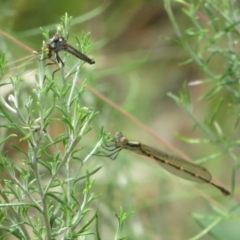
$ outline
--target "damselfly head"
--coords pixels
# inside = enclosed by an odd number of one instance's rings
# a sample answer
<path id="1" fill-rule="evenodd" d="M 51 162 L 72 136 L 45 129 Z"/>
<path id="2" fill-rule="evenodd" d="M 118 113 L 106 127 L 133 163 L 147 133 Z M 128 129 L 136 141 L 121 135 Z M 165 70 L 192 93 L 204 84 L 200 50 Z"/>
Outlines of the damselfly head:
<path id="1" fill-rule="evenodd" d="M 115 136 L 115 143 L 117 148 L 121 147 L 121 148 L 129 142 L 127 138 L 124 136 L 123 135 L 121 132 L 117 132 Z"/>

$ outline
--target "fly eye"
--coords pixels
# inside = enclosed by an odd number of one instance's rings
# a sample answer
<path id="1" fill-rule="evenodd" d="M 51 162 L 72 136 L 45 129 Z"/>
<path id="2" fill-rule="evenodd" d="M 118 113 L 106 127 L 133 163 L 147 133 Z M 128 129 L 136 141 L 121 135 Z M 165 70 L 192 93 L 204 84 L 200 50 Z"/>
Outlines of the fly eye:
<path id="1" fill-rule="evenodd" d="M 55 35 L 52 39 L 53 42 L 55 42 L 59 41 L 59 36 Z"/>

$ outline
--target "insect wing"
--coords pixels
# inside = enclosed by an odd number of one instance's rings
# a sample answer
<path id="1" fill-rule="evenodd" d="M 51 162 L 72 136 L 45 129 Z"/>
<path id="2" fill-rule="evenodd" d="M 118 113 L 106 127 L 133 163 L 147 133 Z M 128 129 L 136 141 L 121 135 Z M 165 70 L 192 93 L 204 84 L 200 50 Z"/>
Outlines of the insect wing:
<path id="1" fill-rule="evenodd" d="M 188 162 L 180 158 L 175 156 L 169 155 L 157 149 L 155 149 L 151 147 L 149 152 L 146 146 L 146 148 L 143 147 L 144 151 L 147 152 L 148 156 L 153 158 L 164 168 L 168 171 L 177 176 L 194 182 L 200 182 L 204 183 L 209 182 L 211 181 L 212 177 L 208 170 L 202 167 L 190 162 Z"/>
<path id="2" fill-rule="evenodd" d="M 67 43 L 66 48 L 64 48 L 65 51 L 71 54 L 84 61 L 90 64 L 94 64 L 95 62 L 95 61 L 91 59 L 87 56 L 79 51 L 70 45 L 68 44 Z"/>

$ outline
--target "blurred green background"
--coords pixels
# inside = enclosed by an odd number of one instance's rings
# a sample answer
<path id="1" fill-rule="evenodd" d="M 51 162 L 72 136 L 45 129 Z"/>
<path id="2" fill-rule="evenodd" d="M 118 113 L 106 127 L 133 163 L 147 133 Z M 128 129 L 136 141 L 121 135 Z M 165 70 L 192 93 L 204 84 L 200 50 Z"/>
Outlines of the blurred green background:
<path id="1" fill-rule="evenodd" d="M 50 29 L 50 36 L 54 35 L 61 16 L 67 12 L 69 16 L 73 17 L 69 41 L 74 46 L 76 36 L 80 39 L 82 31 L 91 33 L 91 47 L 89 55 L 96 60 L 96 65 L 86 67 L 83 74 L 87 79 L 87 84 L 102 94 L 135 117 L 172 145 L 179 149 L 192 159 L 197 160 L 217 151 L 216 147 L 206 144 L 188 145 L 175 136 L 179 133 L 190 138 L 200 138 L 205 136 L 199 130 L 193 128 L 193 122 L 184 111 L 171 99 L 167 95 L 168 91 L 178 95 L 185 81 L 193 81 L 203 78 L 201 71 L 194 63 L 187 65 L 181 64 L 189 58 L 188 53 L 167 38 L 176 36 L 165 9 L 162 1 L 150 0 L 128 1 L 90 1 L 64 0 L 52 1 L 0 0 L 0 16 L 1 30 L 7 33 L 35 50 L 40 50 L 43 39 L 39 28 Z M 114 213 L 119 211 L 121 205 L 126 212 L 135 211 L 125 225 L 123 230 L 128 239 L 189 239 L 208 225 L 208 221 L 198 222 L 193 219 L 192 213 L 201 214 L 214 213 L 212 208 L 216 204 L 206 196 L 213 196 L 222 207 L 228 203 L 228 199 L 223 197 L 220 192 L 209 185 L 191 183 L 166 173 L 152 161 L 128 152 L 122 151 L 115 162 L 105 158 L 93 157 L 86 167 L 90 169 L 94 166 L 104 166 L 96 176 L 94 193 L 103 195 L 95 207 L 99 209 L 99 224 L 103 239 L 113 239 L 114 233 L 117 223 Z M 84 144 L 90 148 L 96 141 L 101 126 L 113 136 L 118 131 L 122 131 L 129 139 L 138 140 L 170 153 L 175 154 L 159 142 L 144 129 L 138 126 L 121 113 L 88 91 L 84 95 L 84 102 L 87 107 L 93 107 L 100 113 L 95 121 L 93 130 Z M 226 158 L 222 157 L 203 165 L 208 168 L 215 178 L 224 182 L 226 186 L 231 186 L 231 171 L 233 163 Z M 201 120 L 213 110 L 211 104 L 197 100 L 210 87 L 202 84 L 190 88 L 195 115 Z M 7 57 L 11 62 L 29 54 L 25 50 L 0 35 L 0 52 L 7 51 Z M 182 7 L 178 4 L 173 3 L 174 14 L 180 26 L 187 29 L 191 24 L 182 12 Z M 227 227 L 225 223 L 219 223 L 213 230 L 214 234 L 208 235 L 202 239 L 224 239 L 224 231 Z M 217 118 L 225 129 L 234 122 L 223 110 Z M 20 69 L 10 71 L 12 75 L 34 69 L 37 65 L 37 61 Z M 26 75 L 30 86 L 34 83 L 34 75 Z M 219 69 L 220 60 L 216 59 L 214 68 Z"/>

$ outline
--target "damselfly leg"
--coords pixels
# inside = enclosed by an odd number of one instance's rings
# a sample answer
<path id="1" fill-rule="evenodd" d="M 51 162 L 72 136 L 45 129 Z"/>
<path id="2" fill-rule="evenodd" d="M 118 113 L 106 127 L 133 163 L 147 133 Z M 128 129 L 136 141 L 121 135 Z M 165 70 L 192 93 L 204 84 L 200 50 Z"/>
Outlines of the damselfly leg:
<path id="1" fill-rule="evenodd" d="M 93 155 L 99 156 L 106 157 L 107 157 L 113 160 L 115 160 L 119 154 L 122 149 L 122 148 L 117 147 L 116 149 L 116 146 L 115 139 L 111 139 L 110 141 L 106 141 L 101 144 L 102 148 L 108 152 L 103 151 L 99 151 Z"/>

